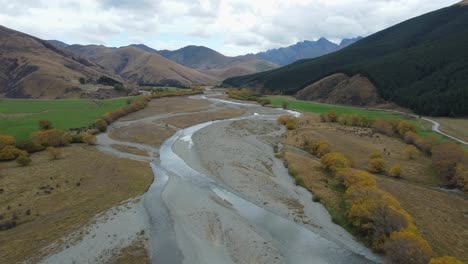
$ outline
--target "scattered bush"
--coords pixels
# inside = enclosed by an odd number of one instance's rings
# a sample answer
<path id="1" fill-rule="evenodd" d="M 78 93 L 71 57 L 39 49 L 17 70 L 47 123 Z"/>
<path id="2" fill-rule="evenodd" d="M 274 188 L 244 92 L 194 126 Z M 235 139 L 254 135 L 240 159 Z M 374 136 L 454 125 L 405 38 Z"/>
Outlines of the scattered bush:
<path id="1" fill-rule="evenodd" d="M 48 146 L 47 151 L 49 155 L 50 160 L 56 160 L 62 157 L 63 154 L 61 149 L 53 147 L 49 147 Z"/>
<path id="2" fill-rule="evenodd" d="M 412 131 L 409 131 L 405 133 L 403 138 L 406 143 L 409 144 L 413 144 L 415 145 L 417 140 L 420 138 L 418 134 Z"/>
<path id="3" fill-rule="evenodd" d="M 7 161 L 16 159 L 18 156 L 23 155 L 27 156 L 27 153 L 24 151 L 20 150 L 13 145 L 8 145 L 6 146 L 0 150 L 0 161 Z"/>
<path id="4" fill-rule="evenodd" d="M 377 151 L 375 152 L 373 152 L 370 157 L 370 159 L 381 158 L 382 158 L 382 153 Z"/>
<path id="5" fill-rule="evenodd" d="M 282 108 L 284 109 L 288 109 L 289 105 L 289 103 L 285 101 L 283 102 L 282 103 Z"/>
<path id="6" fill-rule="evenodd" d="M 40 144 L 37 140 L 25 140 L 16 144 L 17 148 L 27 152 L 30 153 L 32 153 L 42 151 L 46 148 Z"/>
<path id="7" fill-rule="evenodd" d="M 288 130 L 292 130 L 296 129 L 297 125 L 297 118 L 294 117 L 289 115 L 281 115 L 277 120 L 280 124 L 285 125 Z"/>
<path id="8" fill-rule="evenodd" d="M 13 145 L 15 144 L 15 140 L 14 137 L 5 135 L 1 135 L 0 133 L 0 150 L 9 145 Z"/>
<path id="9" fill-rule="evenodd" d="M 263 106 L 270 105 L 271 104 L 271 100 L 269 99 L 262 99 L 258 102 Z"/>
<path id="10" fill-rule="evenodd" d="M 19 155 L 16 160 L 16 163 L 21 166 L 27 166 L 31 163 L 31 159 L 28 156 L 24 155 Z"/>
<path id="11" fill-rule="evenodd" d="M 400 121 L 398 124 L 398 132 L 400 136 L 404 137 L 407 132 L 411 132 L 416 133 L 417 129 L 416 130 L 416 125 L 407 121 Z"/>
<path id="12" fill-rule="evenodd" d="M 432 162 L 439 176 L 446 186 L 451 187 L 456 185 L 456 168 L 458 163 L 462 162 L 465 154 L 463 149 L 458 145 L 452 142 L 444 142 L 437 145 L 432 148 Z"/>
<path id="13" fill-rule="evenodd" d="M 344 155 L 334 152 L 336 153 L 329 153 L 322 156 L 321 161 L 322 164 L 325 169 L 333 173 L 335 173 L 339 170 L 345 168 L 349 168 L 350 166 L 350 162 Z"/>
<path id="14" fill-rule="evenodd" d="M 88 133 L 84 133 L 82 136 L 83 142 L 84 143 L 88 145 L 95 145 L 96 143 L 96 136 L 92 134 Z"/>
<path id="15" fill-rule="evenodd" d="M 371 158 L 368 164 L 368 170 L 371 172 L 375 173 L 379 173 L 384 172 L 387 165 L 385 160 L 382 158 L 373 158 L 372 160 Z"/>
<path id="16" fill-rule="evenodd" d="M 432 153 L 432 149 L 436 144 L 436 143 L 435 139 L 430 137 L 428 138 L 418 137 L 416 140 L 415 145 L 423 152 L 429 155 L 433 154 Z"/>
<path id="17" fill-rule="evenodd" d="M 388 175 L 392 177 L 399 178 L 400 178 L 402 173 L 402 169 L 400 164 L 398 164 L 394 165 L 388 172 Z"/>
<path id="18" fill-rule="evenodd" d="M 327 140 L 323 139 L 320 140 L 312 141 L 312 143 L 308 144 L 305 148 L 308 152 L 319 157 L 321 157 L 326 154 L 328 154 L 331 150 L 330 144 Z"/>
<path id="19" fill-rule="evenodd" d="M 242 88 L 238 89 L 229 89 L 225 92 L 227 93 L 229 98 L 238 100 L 251 101 L 257 101 L 259 95 L 252 91 L 252 90 L 245 88 Z"/>
<path id="20" fill-rule="evenodd" d="M 375 132 L 383 134 L 390 137 L 393 137 L 395 134 L 393 126 L 391 122 L 387 120 L 383 119 L 378 119 L 374 122 L 373 127 L 373 128 Z"/>
<path id="21" fill-rule="evenodd" d="M 338 120 L 338 115 L 336 111 L 337 110 L 329 110 L 331 111 L 327 112 L 327 118 L 329 122 L 337 122 Z"/>
<path id="22" fill-rule="evenodd" d="M 56 129 L 51 129 L 47 130 L 42 130 L 36 131 L 32 133 L 33 140 L 39 143 L 43 146 L 47 147 L 52 146 L 52 147 L 65 146 L 70 144 L 72 140 L 72 136 L 64 131 Z"/>
<path id="23" fill-rule="evenodd" d="M 46 130 L 53 129 L 53 126 L 51 121 L 47 120 L 40 120 L 39 123 L 39 129 L 42 130 Z"/>
<path id="24" fill-rule="evenodd" d="M 392 233 L 390 237 L 384 246 L 385 253 L 386 253 L 391 263 L 418 264 L 427 264 L 433 255 L 433 252 L 428 242 L 423 239 L 420 235 L 415 233 L 408 230 L 404 230 Z"/>
<path id="25" fill-rule="evenodd" d="M 456 168 L 456 182 L 457 186 L 463 191 L 466 192 L 468 192 L 468 169 L 466 169 L 464 165 L 460 164 L 458 164 Z"/>
<path id="26" fill-rule="evenodd" d="M 99 130 L 101 132 L 105 132 L 107 129 L 108 124 L 107 123 L 104 119 L 97 119 L 94 123 L 94 125 L 93 126 Z"/>
<path id="27" fill-rule="evenodd" d="M 414 159 L 418 158 L 420 153 L 418 149 L 414 146 L 413 145 L 409 145 L 405 148 L 404 153 L 406 158 L 409 159 Z"/>
<path id="28" fill-rule="evenodd" d="M 83 142 L 83 138 L 82 134 L 74 133 L 75 134 L 71 134 L 71 143 L 85 143 Z"/>

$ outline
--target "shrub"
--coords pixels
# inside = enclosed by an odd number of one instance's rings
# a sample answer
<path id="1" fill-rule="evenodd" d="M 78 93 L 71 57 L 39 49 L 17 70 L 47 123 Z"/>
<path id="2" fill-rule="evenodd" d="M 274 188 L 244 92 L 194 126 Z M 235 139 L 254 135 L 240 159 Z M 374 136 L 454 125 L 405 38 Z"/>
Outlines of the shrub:
<path id="1" fill-rule="evenodd" d="M 348 116 L 348 125 L 355 126 L 359 126 L 360 124 L 360 120 L 359 116 L 355 113 Z"/>
<path id="2" fill-rule="evenodd" d="M 405 133 L 403 138 L 406 143 L 409 144 L 415 144 L 416 142 L 420 137 L 420 136 L 416 134 L 416 133 L 412 131 L 409 131 Z"/>
<path id="3" fill-rule="evenodd" d="M 323 139 L 315 141 L 313 141 L 310 147 L 307 148 L 307 152 L 308 150 L 311 154 L 316 155 L 319 157 L 329 153 L 330 151 L 330 144 L 327 140 Z"/>
<path id="4" fill-rule="evenodd" d="M 262 99 L 261 101 L 260 99 L 260 104 L 263 106 L 270 105 L 271 104 L 271 100 L 269 99 Z"/>
<path id="5" fill-rule="evenodd" d="M 386 165 L 386 161 L 382 158 L 374 158 L 369 160 L 368 167 L 369 171 L 375 173 L 380 173 L 385 171 Z"/>
<path id="6" fill-rule="evenodd" d="M 404 153 L 406 158 L 409 159 L 417 159 L 415 158 L 419 157 L 420 152 L 419 151 L 416 147 L 412 145 L 409 145 L 405 148 Z"/>
<path id="7" fill-rule="evenodd" d="M 292 130 L 296 129 L 297 125 L 297 119 L 293 117 L 292 117 L 287 121 L 286 125 L 285 125 L 288 130 Z"/>
<path id="8" fill-rule="evenodd" d="M 347 215 L 353 226 L 357 227 L 362 232 L 367 235 L 367 237 L 372 243 L 372 247 L 377 250 L 381 250 L 384 242 L 389 237 L 392 232 L 399 231 L 413 226 L 412 219 L 407 212 L 402 209 L 399 203 L 394 197 L 387 193 L 374 187 L 354 187 L 348 189 L 344 195 L 349 206 Z"/>
<path id="9" fill-rule="evenodd" d="M 8 145 L 6 146 L 0 150 L 0 160 L 3 161 L 13 160 L 17 158 L 18 156 L 23 155 L 27 156 L 27 153 L 24 151 L 20 150 L 13 145 Z"/>
<path id="10" fill-rule="evenodd" d="M 97 119 L 94 123 L 94 127 L 98 129 L 99 131 L 104 132 L 107 130 L 107 126 L 108 126 L 107 122 L 103 119 Z"/>
<path id="11" fill-rule="evenodd" d="M 49 147 L 48 146 L 47 151 L 49 155 L 50 160 L 56 160 L 62 157 L 63 154 L 61 150 L 57 148 L 53 147 Z"/>
<path id="12" fill-rule="evenodd" d="M 370 159 L 381 158 L 382 158 L 382 153 L 377 151 L 375 152 L 373 152 L 370 157 Z"/>
<path id="13" fill-rule="evenodd" d="M 15 140 L 14 137 L 5 135 L 1 135 L 0 133 L 0 150 L 9 145 L 13 145 L 15 144 Z"/>
<path id="14" fill-rule="evenodd" d="M 17 147 L 18 148 L 25 151 L 29 153 L 32 153 L 42 151 L 46 148 L 40 144 L 37 140 L 25 140 L 21 142 L 20 142 L 16 145 Z"/>
<path id="15" fill-rule="evenodd" d="M 84 143 L 88 145 L 95 145 L 96 143 L 96 136 L 93 135 L 89 133 L 84 133 L 82 137 L 83 141 L 83 143 Z"/>
<path id="16" fill-rule="evenodd" d="M 337 110 L 329 110 L 331 111 L 327 112 L 327 118 L 329 122 L 337 122 L 338 120 L 338 115 L 336 111 Z"/>
<path id="17" fill-rule="evenodd" d="M 388 174 L 389 176 L 398 178 L 401 177 L 402 172 L 401 165 L 399 164 L 397 164 L 393 166 L 388 172 Z"/>
<path id="18" fill-rule="evenodd" d="M 373 127 L 374 131 L 388 136 L 390 137 L 394 136 L 394 132 L 392 124 L 387 120 L 383 119 L 378 119 L 374 122 Z"/>
<path id="19" fill-rule="evenodd" d="M 404 135 L 408 132 L 411 132 L 416 133 L 416 125 L 410 122 L 406 121 L 400 121 L 398 124 L 398 132 L 400 136 L 406 136 Z"/>
<path id="20" fill-rule="evenodd" d="M 423 152 L 430 155 L 432 153 L 432 149 L 436 144 L 436 142 L 434 138 L 428 138 L 418 137 L 416 140 L 415 145 Z"/>
<path id="21" fill-rule="evenodd" d="M 433 252 L 428 242 L 423 239 L 420 235 L 413 232 L 406 230 L 401 231 L 392 233 L 388 241 L 385 243 L 384 248 L 385 252 L 391 263 L 420 264 L 427 264 L 433 255 Z"/>
<path id="22" fill-rule="evenodd" d="M 53 126 L 51 121 L 47 120 L 40 120 L 39 123 L 39 129 L 42 130 L 46 130 L 53 129 Z"/>
<path id="23" fill-rule="evenodd" d="M 324 168 L 333 173 L 335 173 L 339 170 L 345 168 L 349 168 L 350 166 L 350 162 L 344 155 L 334 152 L 336 153 L 330 153 L 326 154 L 321 158 L 321 162 Z"/>
<path id="24" fill-rule="evenodd" d="M 453 257 L 449 256 L 442 256 L 444 257 L 432 258 L 429 263 L 430 264 L 463 264 L 465 263 Z"/>
<path id="25" fill-rule="evenodd" d="M 321 112 L 320 117 L 321 122 L 329 122 L 327 113 L 322 113 Z"/>
<path id="26" fill-rule="evenodd" d="M 65 146 L 71 143 L 72 139 L 71 135 L 67 133 L 64 131 L 56 129 L 50 129 L 48 130 L 42 130 L 36 131 L 32 133 L 33 140 L 34 140 L 42 145 L 46 147 L 53 146 L 51 147 Z"/>
<path id="27" fill-rule="evenodd" d="M 289 105 L 289 103 L 285 101 L 286 102 L 282 102 L 282 108 L 284 109 L 288 109 Z"/>
<path id="28" fill-rule="evenodd" d="M 83 143 L 83 138 L 82 134 L 78 134 L 74 133 L 76 134 L 71 134 L 71 143 Z"/>
<path id="29" fill-rule="evenodd" d="M 366 116 L 362 116 L 360 122 L 360 126 L 365 127 L 372 127 L 374 120 Z"/>
<path id="30" fill-rule="evenodd" d="M 79 80 L 80 84 L 85 84 L 86 83 L 86 79 L 84 77 L 80 77 Z"/>
<path id="31" fill-rule="evenodd" d="M 19 155 L 16 160 L 16 163 L 21 166 L 27 166 L 31 163 L 31 159 L 28 156 L 24 155 Z"/>
<path id="32" fill-rule="evenodd" d="M 432 152 L 432 161 L 433 165 L 441 178 L 447 186 L 454 186 L 456 181 L 455 177 L 457 164 L 463 160 L 465 154 L 462 148 L 458 145 L 452 142 L 443 142 L 433 147 Z"/>
<path id="33" fill-rule="evenodd" d="M 456 181 L 457 187 L 459 187 L 462 191 L 467 192 L 468 192 L 468 169 L 464 168 L 466 167 L 461 164 L 458 164 L 456 168 Z"/>
<path id="34" fill-rule="evenodd" d="M 341 114 L 338 118 L 338 123 L 340 123 L 342 125 L 346 125 L 350 124 L 348 122 L 348 115 L 346 114 Z"/>
<path id="35" fill-rule="evenodd" d="M 343 170 L 338 172 L 340 178 L 342 178 L 344 185 L 347 189 L 352 189 L 357 187 L 362 188 L 362 187 L 375 188 L 376 186 L 376 182 L 373 176 L 367 172 L 362 170 L 343 169 Z"/>

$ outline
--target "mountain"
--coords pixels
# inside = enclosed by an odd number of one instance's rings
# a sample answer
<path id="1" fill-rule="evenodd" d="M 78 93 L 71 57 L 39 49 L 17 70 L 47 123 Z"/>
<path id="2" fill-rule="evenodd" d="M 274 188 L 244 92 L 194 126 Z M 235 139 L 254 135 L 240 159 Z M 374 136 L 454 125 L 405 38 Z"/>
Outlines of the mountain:
<path id="1" fill-rule="evenodd" d="M 334 52 L 351 44 L 363 38 L 358 36 L 357 38 L 347 39 L 343 39 L 340 45 L 331 42 L 325 38 L 321 38 L 316 41 L 308 41 L 298 42 L 297 44 L 287 47 L 269 50 L 252 55 L 259 59 L 265 60 L 279 65 L 286 65 L 294 62 L 301 59 L 314 58 L 318 57 Z"/>
<path id="2" fill-rule="evenodd" d="M 118 77 L 108 72 L 102 67 L 84 58 L 51 44 L 47 41 L 1 26 L 0 27 L 0 96 L 27 98 L 68 98 L 91 97 L 108 97 L 120 94 L 111 87 L 105 87 L 97 85 L 83 84 L 80 83 L 80 78 L 88 80 L 96 80 L 103 76 L 111 77 L 117 81 L 123 81 Z"/>
<path id="3" fill-rule="evenodd" d="M 68 44 L 58 40 L 45 40 L 48 42 L 54 45 L 62 48 L 67 48 L 65 47 L 70 46 Z"/>
<path id="4" fill-rule="evenodd" d="M 294 94 L 306 87 L 326 77 L 336 73 L 344 73 L 350 76 L 360 74 L 368 78 L 376 87 L 379 94 L 383 99 L 411 109 L 420 114 L 444 116 L 468 116 L 468 5 L 459 4 L 435 11 L 406 21 L 365 38 L 354 44 L 334 53 L 313 59 L 301 60 L 281 68 L 261 73 L 245 76 L 231 78 L 224 81 L 224 85 L 242 86 L 247 85 L 254 86 L 260 89 L 289 94 Z"/>
<path id="5" fill-rule="evenodd" d="M 109 71 L 120 76 L 127 81 L 139 85 L 170 85 L 177 86 L 193 84 L 215 84 L 221 80 L 195 70 L 176 63 L 163 57 L 157 53 L 147 51 L 135 45 L 118 48 L 111 48 L 100 45 L 72 45 L 66 48 L 75 53 L 85 57 L 94 62 L 102 66 Z"/>
<path id="6" fill-rule="evenodd" d="M 201 46 L 188 46 L 174 51 L 165 50 L 157 51 L 160 55 L 177 63 L 197 70 L 216 77 L 223 79 L 234 76 L 254 73 L 273 69 L 279 67 L 271 62 L 263 61 L 251 56 L 229 57 L 211 49 Z"/>

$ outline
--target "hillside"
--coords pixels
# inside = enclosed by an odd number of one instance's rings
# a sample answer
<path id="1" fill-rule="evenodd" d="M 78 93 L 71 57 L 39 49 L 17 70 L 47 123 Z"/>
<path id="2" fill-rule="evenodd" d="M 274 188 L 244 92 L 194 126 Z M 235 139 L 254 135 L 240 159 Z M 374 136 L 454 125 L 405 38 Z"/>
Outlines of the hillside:
<path id="1" fill-rule="evenodd" d="M 103 46 L 93 45 L 82 46 L 80 45 L 72 45 L 67 48 L 69 50 L 86 57 L 128 81 L 135 84 L 142 85 L 171 85 L 173 86 L 195 84 L 215 84 L 220 80 L 200 72 L 178 64 L 157 54 L 146 51 L 138 47 L 132 46 L 117 48 L 111 48 Z"/>
<path id="2" fill-rule="evenodd" d="M 336 51 L 350 45 L 359 40 L 363 38 L 358 37 L 357 38 L 347 39 L 343 39 L 339 45 L 331 42 L 325 38 L 321 38 L 316 41 L 307 41 L 299 42 L 294 45 L 282 48 L 274 49 L 263 52 L 258 53 L 253 55 L 257 58 L 271 62 L 280 65 L 286 65 L 294 62 L 301 59 L 314 58 L 328 54 Z"/>
<path id="3" fill-rule="evenodd" d="M 162 50 L 157 52 L 166 58 L 183 65 L 200 71 L 213 76 L 223 79 L 234 76 L 254 73 L 273 69 L 279 67 L 272 63 L 249 56 L 229 57 L 213 50 L 202 46 L 188 46 L 174 51 Z"/>
<path id="4" fill-rule="evenodd" d="M 294 94 L 309 85 L 332 74 L 341 72 L 350 75 L 361 74 L 369 78 L 376 87 L 381 97 L 385 100 L 394 102 L 401 106 L 411 108 L 418 114 L 445 116 L 468 116 L 468 53 L 466 49 L 468 45 L 468 7 L 464 5 L 454 5 L 409 20 L 372 35 L 342 50 L 315 59 L 303 60 L 278 69 L 262 73 L 232 78 L 225 80 L 224 85 L 242 86 L 247 85 L 261 87 L 267 90 L 289 94 Z"/>
<path id="5" fill-rule="evenodd" d="M 113 90 L 112 87 L 104 87 L 96 85 L 84 85 L 80 84 L 79 79 L 84 78 L 88 80 L 96 80 L 102 76 L 109 76 L 115 79 L 120 80 L 119 76 L 114 76 L 101 67 L 88 60 L 57 47 L 48 42 L 29 35 L 0 26 L 0 96 L 20 98 L 69 98 L 92 97 L 109 97 L 121 94 Z"/>

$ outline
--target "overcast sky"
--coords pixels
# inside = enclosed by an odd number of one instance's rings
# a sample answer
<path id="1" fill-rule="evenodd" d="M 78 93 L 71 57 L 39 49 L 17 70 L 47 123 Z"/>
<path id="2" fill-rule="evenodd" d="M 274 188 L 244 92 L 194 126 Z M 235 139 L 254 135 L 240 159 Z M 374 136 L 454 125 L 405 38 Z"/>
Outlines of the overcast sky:
<path id="1" fill-rule="evenodd" d="M 323 36 L 337 43 L 343 38 L 368 35 L 413 17 L 459 2 L 461 0 L 197 0 L 20 0 L 0 0 L 0 24 L 44 39 L 56 39 L 71 44 L 101 44 L 109 46 L 122 46 L 134 43 L 143 43 L 156 49 L 175 49 L 188 45 L 203 45 L 219 51 L 227 55 L 236 55 L 261 51 L 272 48 L 287 46 L 303 40 L 315 40 Z"/>

